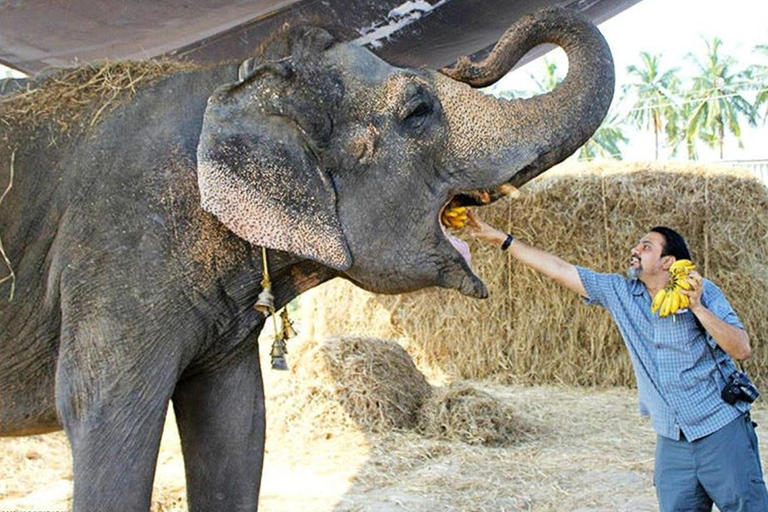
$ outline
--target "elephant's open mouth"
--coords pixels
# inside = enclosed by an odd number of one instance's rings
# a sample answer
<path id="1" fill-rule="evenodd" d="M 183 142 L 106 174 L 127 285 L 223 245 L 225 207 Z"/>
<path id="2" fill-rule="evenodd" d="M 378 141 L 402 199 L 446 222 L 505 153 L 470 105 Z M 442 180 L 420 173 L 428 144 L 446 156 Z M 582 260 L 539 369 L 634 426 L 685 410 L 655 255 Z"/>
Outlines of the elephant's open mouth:
<path id="1" fill-rule="evenodd" d="M 486 206 L 506 196 L 515 196 L 519 193 L 517 188 L 508 183 L 502 183 L 501 185 L 487 189 L 463 192 L 449 198 L 442 206 L 438 214 L 438 222 L 445 237 L 451 245 L 463 258 L 471 270 L 471 256 L 468 244 L 450 233 L 442 221 L 443 213 L 446 208 L 450 205 L 454 206 L 458 205 L 463 206 Z"/>
<path id="2" fill-rule="evenodd" d="M 457 202 L 462 200 L 463 195 L 449 196 L 437 213 L 437 222 L 440 227 L 442 238 L 450 248 L 444 246 L 439 251 L 443 256 L 441 257 L 439 282 L 442 287 L 455 289 L 465 295 L 477 298 L 485 298 L 489 295 L 483 282 L 475 273 L 472 267 L 470 249 L 468 243 L 457 237 L 453 230 L 461 230 L 465 227 L 467 213 L 465 208 L 457 207 Z"/>
<path id="3" fill-rule="evenodd" d="M 471 255 L 468 244 L 464 241 L 451 234 L 440 219 L 445 206 L 440 211 L 438 218 L 438 222 L 444 236 L 455 250 L 461 255 L 469 268 L 471 269 Z"/>
<path id="4" fill-rule="evenodd" d="M 488 188 L 469 191 L 461 191 L 447 198 L 437 213 L 437 220 L 444 238 L 461 258 L 465 265 L 465 277 L 469 281 L 463 281 L 460 290 L 466 294 L 481 297 L 487 296 L 484 286 L 473 270 L 469 245 L 463 240 L 451 233 L 451 229 L 463 229 L 463 223 L 456 225 L 444 217 L 445 211 L 458 207 L 480 207 L 489 205 L 502 198 L 508 196 L 516 197 L 519 193 L 517 188 L 506 182 L 496 186 Z"/>

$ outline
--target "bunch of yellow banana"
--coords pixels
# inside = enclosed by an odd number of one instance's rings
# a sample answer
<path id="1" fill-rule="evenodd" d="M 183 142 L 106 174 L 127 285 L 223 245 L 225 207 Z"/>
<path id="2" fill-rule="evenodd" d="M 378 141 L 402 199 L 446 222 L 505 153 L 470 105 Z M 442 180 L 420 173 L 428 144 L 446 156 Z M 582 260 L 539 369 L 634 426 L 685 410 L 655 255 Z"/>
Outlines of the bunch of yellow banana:
<path id="1" fill-rule="evenodd" d="M 441 221 L 446 227 L 450 227 L 456 229 L 461 229 L 466 225 L 467 219 L 467 207 L 457 205 L 452 202 L 444 209 L 441 215 Z"/>
<path id="2" fill-rule="evenodd" d="M 692 288 L 687 279 L 690 272 L 695 269 L 695 265 L 689 260 L 685 259 L 681 259 L 676 261 L 669 267 L 670 277 L 668 284 L 655 295 L 652 302 L 651 309 L 652 314 L 659 310 L 659 316 L 664 317 L 670 314 L 675 314 L 678 310 L 687 308 L 689 305 L 689 296 L 682 294 L 680 290 L 689 290 Z"/>

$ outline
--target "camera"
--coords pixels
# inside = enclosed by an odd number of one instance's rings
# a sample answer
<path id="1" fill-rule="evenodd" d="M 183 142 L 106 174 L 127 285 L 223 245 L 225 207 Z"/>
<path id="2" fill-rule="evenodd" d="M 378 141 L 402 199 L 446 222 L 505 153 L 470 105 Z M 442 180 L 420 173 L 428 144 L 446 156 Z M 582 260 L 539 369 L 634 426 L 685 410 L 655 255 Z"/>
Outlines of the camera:
<path id="1" fill-rule="evenodd" d="M 757 399 L 760 393 L 756 387 L 754 386 L 745 372 L 735 371 L 727 377 L 726 385 L 721 393 L 722 400 L 733 406 L 737 401 L 742 401 L 750 403 Z"/>

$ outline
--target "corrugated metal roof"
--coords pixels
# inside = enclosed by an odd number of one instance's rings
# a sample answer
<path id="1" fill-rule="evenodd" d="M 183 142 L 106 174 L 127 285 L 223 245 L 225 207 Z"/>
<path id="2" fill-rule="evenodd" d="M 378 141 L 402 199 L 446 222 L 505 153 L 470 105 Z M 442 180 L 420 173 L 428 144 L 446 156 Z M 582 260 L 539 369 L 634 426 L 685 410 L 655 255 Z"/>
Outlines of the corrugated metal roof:
<path id="1" fill-rule="evenodd" d="M 599 23 L 640 0 L 344 0 L 166 0 L 162 1 L 90 0 L 0 0 L 0 62 L 25 72 L 36 72 L 46 68 L 71 66 L 75 63 L 103 59 L 136 59 L 168 55 L 205 62 L 246 58 L 267 35 L 285 23 L 307 23 L 336 27 L 343 38 L 364 42 L 388 61 L 401 65 L 439 67 L 453 62 L 459 55 L 472 54 L 488 48 L 510 24 L 524 14 L 544 5 L 564 5 L 581 12 Z"/>

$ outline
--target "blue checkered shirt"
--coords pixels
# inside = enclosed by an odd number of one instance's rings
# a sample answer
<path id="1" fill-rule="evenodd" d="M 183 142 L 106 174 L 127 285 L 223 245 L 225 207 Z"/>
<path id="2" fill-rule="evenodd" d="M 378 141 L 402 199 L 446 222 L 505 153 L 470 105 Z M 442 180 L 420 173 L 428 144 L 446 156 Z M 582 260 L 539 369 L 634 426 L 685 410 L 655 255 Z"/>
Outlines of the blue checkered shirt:
<path id="1" fill-rule="evenodd" d="M 602 305 L 609 311 L 618 326 L 631 358 L 637 383 L 640 413 L 651 416 L 652 425 L 659 435 L 678 441 L 681 431 L 690 442 L 714 432 L 749 410 L 749 404 L 740 401 L 733 406 L 722 400 L 720 394 L 725 382 L 706 343 L 712 347 L 723 374 L 727 376 L 736 369 L 733 361 L 700 326 L 691 312 L 687 309 L 663 318 L 651 313 L 651 297 L 644 284 L 638 280 L 631 280 L 621 275 L 598 273 L 582 267 L 577 267 L 581 281 L 588 295 L 586 303 Z M 714 283 L 705 279 L 701 302 L 714 314 L 731 325 L 744 328 L 723 293 Z"/>

